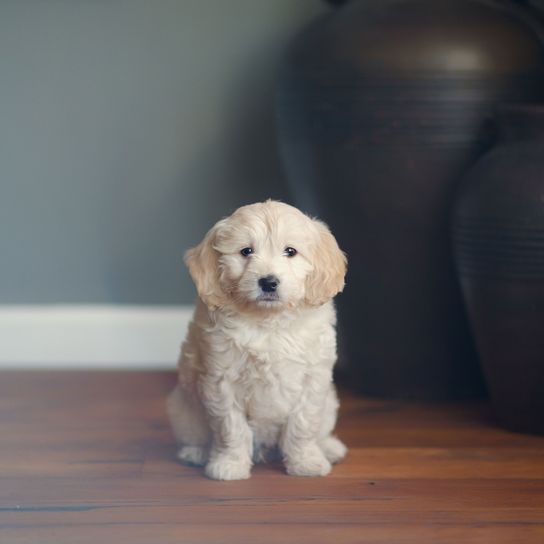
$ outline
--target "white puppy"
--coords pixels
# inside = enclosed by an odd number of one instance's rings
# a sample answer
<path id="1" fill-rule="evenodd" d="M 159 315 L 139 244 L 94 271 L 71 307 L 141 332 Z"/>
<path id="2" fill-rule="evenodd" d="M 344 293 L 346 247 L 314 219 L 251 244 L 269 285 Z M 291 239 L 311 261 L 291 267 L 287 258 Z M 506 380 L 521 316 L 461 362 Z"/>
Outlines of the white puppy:
<path id="1" fill-rule="evenodd" d="M 179 383 L 169 397 L 168 408 L 175 436 L 180 446 L 178 457 L 185 463 L 204 465 L 209 478 L 224 480 L 249 478 L 252 462 L 264 460 L 273 452 L 281 452 L 288 474 L 307 476 L 327 475 L 332 464 L 344 457 L 347 448 L 332 434 L 336 421 L 338 402 L 332 379 L 332 370 L 336 360 L 335 310 L 331 299 L 344 287 L 346 259 L 326 225 L 305 215 L 293 207 L 273 200 L 242 207 L 213 226 L 199 245 L 187 252 L 185 260 L 200 297 L 179 359 Z"/>

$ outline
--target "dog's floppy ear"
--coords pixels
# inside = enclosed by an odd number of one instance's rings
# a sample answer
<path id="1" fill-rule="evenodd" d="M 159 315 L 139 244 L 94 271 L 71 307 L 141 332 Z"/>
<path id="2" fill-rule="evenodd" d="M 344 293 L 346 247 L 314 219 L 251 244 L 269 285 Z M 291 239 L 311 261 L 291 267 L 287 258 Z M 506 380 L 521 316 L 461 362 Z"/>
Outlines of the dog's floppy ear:
<path id="1" fill-rule="evenodd" d="M 226 296 L 221 287 L 219 279 L 220 278 L 219 253 L 214 247 L 216 235 L 222 222 L 221 220 L 207 233 L 205 237 L 199 245 L 189 250 L 185 253 L 184 260 L 189 270 L 191 276 L 196 286 L 199 297 L 209 309 L 214 310 L 224 305 L 226 301 Z"/>
<path id="2" fill-rule="evenodd" d="M 344 280 L 347 268 L 347 260 L 345 255 L 340 249 L 334 237 L 331 233 L 326 225 L 318 220 L 313 220 L 318 232 L 319 239 L 314 249 L 313 254 L 313 270 L 306 279 L 306 303 L 317 306 L 323 304 L 343 290 L 344 284 Z"/>

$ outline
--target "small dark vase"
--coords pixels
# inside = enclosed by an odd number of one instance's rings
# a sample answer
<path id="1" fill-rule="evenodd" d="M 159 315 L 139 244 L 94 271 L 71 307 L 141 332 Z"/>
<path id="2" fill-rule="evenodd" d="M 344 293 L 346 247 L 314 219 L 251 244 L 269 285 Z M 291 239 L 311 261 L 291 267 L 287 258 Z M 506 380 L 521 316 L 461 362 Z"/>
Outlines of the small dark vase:
<path id="1" fill-rule="evenodd" d="M 305 210 L 319 215 L 329 223 L 350 260 L 345 293 L 338 298 L 341 341 L 340 369 L 354 387 L 367 394 L 394 397 L 429 398 L 457 398 L 484 394 L 483 381 L 462 301 L 452 257 L 449 224 L 453 196 L 460 177 L 492 145 L 494 135 L 489 123 L 498 102 L 544 101 L 544 50 L 529 11 L 512 1 L 460 0 L 352 0 L 315 21 L 298 37 L 287 56 L 278 95 L 278 120 L 280 148 L 295 200 Z"/>
<path id="2" fill-rule="evenodd" d="M 475 336 L 491 398 L 498 416 L 505 426 L 518 431 L 544 433 L 544 106 L 506 107 L 500 114 L 500 139 L 496 148 L 485 156 L 468 174 L 460 190 L 454 213 L 453 228 L 457 266 L 470 319 Z"/>

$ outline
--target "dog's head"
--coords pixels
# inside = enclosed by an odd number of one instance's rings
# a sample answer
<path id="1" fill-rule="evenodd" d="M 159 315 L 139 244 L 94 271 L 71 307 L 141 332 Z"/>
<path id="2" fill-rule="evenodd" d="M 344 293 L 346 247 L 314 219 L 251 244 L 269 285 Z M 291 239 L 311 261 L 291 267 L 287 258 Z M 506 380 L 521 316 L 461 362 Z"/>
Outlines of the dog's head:
<path id="1" fill-rule="evenodd" d="M 325 224 L 307 216 L 295 208 L 286 204 L 270 200 L 265 202 L 241 207 L 229 217 L 221 220 L 213 226 L 199 245 L 186 253 L 185 260 L 202 301 L 212 310 L 231 304 L 242 310 L 278 310 L 305 305 L 322 305 L 343 289 L 346 270 L 346 257 L 339 248 L 335 239 Z"/>

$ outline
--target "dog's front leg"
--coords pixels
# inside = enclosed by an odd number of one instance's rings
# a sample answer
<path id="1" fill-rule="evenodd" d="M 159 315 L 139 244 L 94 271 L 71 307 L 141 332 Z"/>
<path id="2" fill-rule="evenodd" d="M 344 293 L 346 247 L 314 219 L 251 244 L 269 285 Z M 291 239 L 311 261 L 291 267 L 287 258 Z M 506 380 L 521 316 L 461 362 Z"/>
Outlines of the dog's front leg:
<path id="1" fill-rule="evenodd" d="M 292 475 L 305 476 L 325 476 L 331 471 L 331 464 L 327 459 L 317 442 L 318 435 L 323 415 L 327 394 L 329 390 L 331 381 L 331 372 L 327 370 L 306 377 L 303 392 L 295 408 L 291 413 L 283 429 L 280 443 L 287 472 Z"/>
<path id="2" fill-rule="evenodd" d="M 208 477 L 219 480 L 234 480 L 247 479 L 250 475 L 252 452 L 252 434 L 245 415 L 237 404 L 231 384 L 224 380 L 213 383 L 207 383 L 204 388 L 206 392 L 203 398 L 208 413 L 210 425 L 212 432 L 212 446 L 210 451 L 209 460 L 205 468 L 205 472 Z"/>

